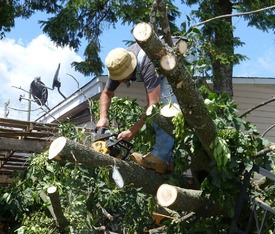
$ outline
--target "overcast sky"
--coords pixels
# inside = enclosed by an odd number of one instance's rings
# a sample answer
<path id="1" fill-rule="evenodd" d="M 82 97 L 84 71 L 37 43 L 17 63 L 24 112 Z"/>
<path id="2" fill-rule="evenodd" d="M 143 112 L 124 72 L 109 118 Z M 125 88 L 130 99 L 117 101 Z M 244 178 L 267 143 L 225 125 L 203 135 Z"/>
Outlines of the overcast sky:
<path id="1" fill-rule="evenodd" d="M 85 77 L 79 73 L 75 72 L 71 65 L 72 61 L 81 61 L 83 53 L 84 45 L 78 53 L 68 48 L 57 48 L 43 32 L 37 22 L 47 16 L 40 14 L 36 14 L 31 19 L 25 20 L 17 20 L 15 28 L 2 40 L 0 40 L 0 76 L 1 80 L 0 93 L 0 118 L 4 117 L 5 103 L 9 102 L 9 118 L 15 118 L 26 119 L 27 114 L 23 112 L 19 112 L 13 109 L 27 110 L 28 102 L 23 100 L 19 101 L 20 95 L 25 95 L 26 99 L 29 95 L 19 88 L 29 90 L 30 84 L 34 78 L 40 76 L 42 81 L 46 86 L 51 87 L 53 78 L 59 62 L 61 64 L 59 76 L 61 83 L 61 92 L 67 97 L 78 89 L 77 83 L 68 74 L 74 76 L 78 81 L 81 87 L 95 77 Z M 246 44 L 235 51 L 247 55 L 250 59 L 242 63 L 234 68 L 234 76 L 249 77 L 270 77 L 275 78 L 275 36 L 271 33 L 262 33 L 261 31 L 251 28 L 247 28 L 246 24 L 241 19 L 237 18 L 233 20 L 236 27 L 235 35 L 240 37 Z M 125 47 L 123 39 L 134 40 L 130 32 L 131 27 L 127 26 L 123 27 L 121 26 L 116 29 L 106 29 L 101 39 L 102 49 L 101 56 L 103 61 L 110 50 L 116 47 Z M 53 91 L 49 90 L 48 106 L 51 108 L 64 99 L 62 97 L 55 88 Z M 40 110 L 32 115 L 32 120 L 36 119 L 41 112 Z M 31 109 L 36 109 L 40 106 L 33 104 Z"/>

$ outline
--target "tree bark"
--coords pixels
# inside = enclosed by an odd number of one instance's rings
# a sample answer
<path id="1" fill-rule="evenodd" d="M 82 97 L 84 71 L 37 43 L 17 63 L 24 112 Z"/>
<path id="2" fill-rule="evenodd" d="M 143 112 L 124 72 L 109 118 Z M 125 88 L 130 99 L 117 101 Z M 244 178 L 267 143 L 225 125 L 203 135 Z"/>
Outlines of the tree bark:
<path id="1" fill-rule="evenodd" d="M 198 217 L 208 217 L 214 215 L 226 214 L 226 212 L 220 208 L 218 201 L 210 202 L 209 195 L 203 196 L 201 190 L 196 190 L 180 188 L 178 187 L 166 184 L 162 184 L 159 188 L 157 192 L 156 198 L 159 205 L 174 211 L 183 211 L 193 213 Z"/>
<path id="2" fill-rule="evenodd" d="M 212 62 L 213 72 L 213 88 L 215 92 L 219 94 L 226 93 L 231 97 L 233 97 L 233 86 L 232 82 L 233 68 L 233 61 L 230 61 L 230 63 L 225 64 L 221 59 L 217 59 L 217 54 L 213 54 L 209 53 Z M 234 55 L 234 42 L 233 38 L 234 38 L 232 26 L 232 17 L 227 17 L 229 18 L 220 19 L 215 22 L 215 24 L 219 23 L 223 26 L 223 30 L 212 27 L 214 31 L 210 31 L 210 34 L 214 36 L 213 42 L 219 54 L 223 54 L 227 56 L 227 58 Z M 215 13 L 215 15 L 219 15 L 232 14 L 232 5 L 231 1 L 227 0 L 218 0 L 213 5 L 213 10 Z M 224 45 L 226 40 L 226 47 Z"/>
<path id="3" fill-rule="evenodd" d="M 156 195 L 157 199 L 158 202 L 161 206 L 166 207 L 172 210 L 184 211 L 188 212 L 192 211 L 196 212 L 204 207 L 207 201 L 207 199 L 202 197 L 202 191 L 198 190 L 194 190 L 181 188 L 166 184 L 162 184 L 159 188 Z"/>
<path id="4" fill-rule="evenodd" d="M 204 101 L 186 68 L 184 66 L 183 56 L 179 56 L 176 48 L 174 49 L 164 44 L 153 31 L 150 25 L 146 23 L 141 23 L 136 25 L 133 31 L 133 35 L 137 42 L 150 58 L 159 74 L 163 74 L 167 79 L 178 101 L 185 120 L 190 127 L 194 129 L 198 136 L 204 149 L 211 158 L 213 155 L 213 149 L 210 148 L 210 145 L 214 140 L 216 136 L 216 127 L 204 105 Z M 160 61 L 162 61 L 163 66 L 161 66 Z M 167 63 L 163 63 L 163 59 Z"/>
<path id="5" fill-rule="evenodd" d="M 86 146 L 70 140 L 64 137 L 60 137 L 54 140 L 50 146 L 49 153 L 49 159 L 60 161 L 68 161 L 77 163 L 81 163 L 87 166 L 88 168 L 93 169 L 104 166 L 111 166 L 116 165 L 121 174 L 125 184 L 134 184 L 134 186 L 138 188 L 142 188 L 145 193 L 151 194 L 155 195 L 159 186 L 165 182 L 165 177 L 151 170 L 146 169 L 131 161 L 121 160 L 98 152 Z"/>
<path id="6" fill-rule="evenodd" d="M 206 207 L 207 199 L 205 200 L 200 196 L 202 192 L 199 190 L 193 190 L 175 187 L 165 184 L 165 176 L 159 174 L 152 170 L 146 169 L 131 161 L 121 160 L 98 152 L 86 146 L 63 137 L 59 137 L 52 142 L 49 149 L 49 159 L 61 162 L 67 161 L 84 164 L 90 169 L 94 169 L 98 167 L 116 165 L 120 172 L 125 184 L 132 184 L 137 188 L 142 188 L 143 192 L 148 194 L 157 195 L 157 199 L 161 199 L 160 206 L 166 207 L 171 210 L 196 211 L 201 209 L 201 207 Z M 169 193 L 172 194 L 177 194 L 174 204 L 172 203 L 168 205 L 165 195 Z M 166 199 L 166 203 L 162 202 Z"/>

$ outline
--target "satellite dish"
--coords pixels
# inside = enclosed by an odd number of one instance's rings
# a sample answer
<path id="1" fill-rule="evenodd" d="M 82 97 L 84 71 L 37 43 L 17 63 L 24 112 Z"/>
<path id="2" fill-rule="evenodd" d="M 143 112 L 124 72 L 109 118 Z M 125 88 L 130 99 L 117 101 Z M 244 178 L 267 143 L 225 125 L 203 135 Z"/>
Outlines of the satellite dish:
<path id="1" fill-rule="evenodd" d="M 41 77 L 36 77 L 32 82 L 30 86 L 30 91 L 32 96 L 37 104 L 41 106 L 45 105 L 47 101 L 48 96 L 48 92 L 47 88 L 43 82 L 41 81 Z"/>
<path id="2" fill-rule="evenodd" d="M 56 86 L 58 90 L 58 91 L 63 98 L 66 99 L 66 97 L 62 94 L 60 90 L 61 84 L 59 77 L 58 78 L 60 67 L 60 62 L 59 64 L 56 71 L 53 79 L 52 88 L 53 90 Z"/>
<path id="3" fill-rule="evenodd" d="M 54 87 L 60 88 L 61 87 L 61 83 L 59 78 L 58 78 L 60 67 L 60 62 L 58 66 L 58 67 L 55 73 L 52 85 L 52 89 L 56 88 Z"/>

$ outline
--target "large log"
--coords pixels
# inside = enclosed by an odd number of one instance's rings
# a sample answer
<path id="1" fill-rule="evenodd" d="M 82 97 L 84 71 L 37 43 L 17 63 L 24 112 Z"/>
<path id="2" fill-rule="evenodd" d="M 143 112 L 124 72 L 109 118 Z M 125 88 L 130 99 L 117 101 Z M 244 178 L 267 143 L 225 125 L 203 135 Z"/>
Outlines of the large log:
<path id="1" fill-rule="evenodd" d="M 154 195 L 161 193 L 161 188 L 163 188 L 166 181 L 165 176 L 157 173 L 155 171 L 146 169 L 131 161 L 118 159 L 98 152 L 89 147 L 63 137 L 59 137 L 52 142 L 49 149 L 49 159 L 62 162 L 67 161 L 84 164 L 90 169 L 94 169 L 98 167 L 115 165 L 119 170 L 124 181 L 124 184 L 132 184 L 137 188 L 142 188 L 143 192 Z M 172 190 L 176 190 L 178 194 L 174 204 L 169 205 L 159 202 L 160 206 L 166 207 L 170 210 L 196 211 L 201 209 L 201 207 L 206 207 L 206 201 L 200 197 L 201 191 L 178 188 L 171 186 Z M 160 194 L 156 196 L 159 198 Z M 163 193 L 167 193 L 167 191 Z"/>
<path id="2" fill-rule="evenodd" d="M 155 32 L 154 32 L 149 24 L 145 23 L 138 23 L 133 31 L 133 35 L 137 42 L 146 53 L 153 63 L 158 73 L 164 75 L 167 79 L 178 101 L 185 120 L 190 127 L 194 129 L 198 136 L 204 149 L 211 158 L 213 155 L 213 150 L 210 146 L 216 137 L 216 128 L 214 122 L 213 122 L 209 113 L 204 104 L 204 100 L 197 89 L 190 74 L 188 72 L 184 65 L 184 57 L 179 55 L 177 48 L 172 48 L 162 42 Z"/>
<path id="3" fill-rule="evenodd" d="M 125 184 L 132 184 L 138 188 L 142 188 L 145 193 L 151 194 L 155 195 L 159 186 L 165 182 L 165 177 L 162 175 L 150 170 L 144 168 L 131 161 L 121 160 L 98 152 L 89 147 L 70 140 L 64 137 L 59 137 L 52 142 L 49 149 L 49 159 L 60 161 L 67 161 L 84 164 L 91 169 L 94 169 L 98 167 L 115 165 L 118 169 L 121 174 Z"/>

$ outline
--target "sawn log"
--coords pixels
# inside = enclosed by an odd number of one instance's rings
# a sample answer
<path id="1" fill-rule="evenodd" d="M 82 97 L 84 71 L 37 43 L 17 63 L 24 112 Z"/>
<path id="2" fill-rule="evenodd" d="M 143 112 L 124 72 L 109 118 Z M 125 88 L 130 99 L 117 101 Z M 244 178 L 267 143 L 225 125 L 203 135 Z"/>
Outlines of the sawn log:
<path id="1" fill-rule="evenodd" d="M 159 186 L 165 182 L 164 176 L 153 171 L 144 168 L 131 161 L 127 160 L 121 160 L 98 152 L 89 147 L 73 141 L 68 139 L 64 137 L 59 137 L 52 142 L 49 149 L 49 159 L 60 161 L 67 161 L 84 164 L 90 169 L 94 169 L 98 167 L 116 165 L 123 179 L 125 184 L 133 184 L 137 188 L 142 188 L 145 193 L 151 194 L 155 195 Z"/>

